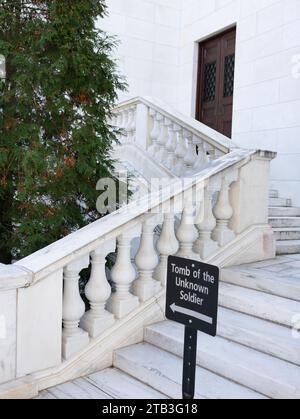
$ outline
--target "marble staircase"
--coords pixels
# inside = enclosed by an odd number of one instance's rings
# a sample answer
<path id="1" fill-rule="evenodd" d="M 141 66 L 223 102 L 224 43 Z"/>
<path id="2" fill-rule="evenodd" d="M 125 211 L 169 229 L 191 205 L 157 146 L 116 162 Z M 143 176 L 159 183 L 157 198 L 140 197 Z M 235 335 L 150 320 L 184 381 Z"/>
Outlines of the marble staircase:
<path id="1" fill-rule="evenodd" d="M 276 246 L 277 254 L 279 255 L 292 254 L 296 254 L 300 253 L 300 208 L 292 206 L 292 200 L 280 197 L 278 190 L 271 190 L 270 193 L 269 221 L 274 230 L 276 240 L 277 240 Z"/>
<path id="2" fill-rule="evenodd" d="M 200 333 L 197 356 L 198 372 L 196 391 L 198 398 L 281 398 L 300 399 L 300 345 L 299 334 L 294 323 L 300 314 L 300 255 L 292 257 L 280 257 L 274 260 L 224 269 L 220 289 L 220 301 L 218 335 L 215 339 Z M 144 343 L 115 351 L 114 365 L 128 374 L 160 391 L 165 391 L 169 397 L 180 397 L 181 363 L 180 357 L 183 351 L 183 327 L 171 322 L 164 322 L 145 328 Z M 284 272 L 290 272 L 288 279 Z M 265 276 L 265 281 L 260 280 Z"/>
<path id="3" fill-rule="evenodd" d="M 135 196 L 128 204 L 111 213 L 113 207 L 98 207 L 106 216 L 12 265 L 0 265 L 0 322 L 8 333 L 4 340 L 0 335 L 0 398 L 35 398 L 42 390 L 52 390 L 63 384 L 77 398 L 74 388 L 80 390 L 80 396 L 97 393 L 111 397 L 125 397 L 124 392 L 115 393 L 113 385 L 105 392 L 109 374 L 130 376 L 129 394 L 136 398 L 136 381 L 144 383 L 151 397 L 152 388 L 167 397 L 180 397 L 180 353 L 169 350 L 148 339 L 148 326 L 164 320 L 164 307 L 167 261 L 169 255 L 202 260 L 223 267 L 275 258 L 275 242 L 273 232 L 268 222 L 268 194 L 270 163 L 277 155 L 268 151 L 239 149 L 229 140 L 198 122 L 184 116 L 167 106 L 140 97 L 119 105 L 112 118 L 111 125 L 120 129 L 119 143 L 115 151 L 119 153 L 122 168 L 133 174 L 135 183 L 132 187 Z M 299 302 L 295 299 L 288 308 L 285 300 L 289 298 L 289 286 L 283 287 L 284 295 L 270 295 L 241 284 L 222 283 L 221 288 L 221 308 L 253 318 L 287 328 L 291 314 L 300 313 Z M 270 395 L 263 387 L 251 388 L 237 376 L 226 376 L 225 372 L 205 365 L 200 361 L 199 366 L 200 385 L 197 397 L 211 398 L 234 397 L 268 397 L 292 393 L 283 386 Z M 131 362 L 121 362 L 121 348 L 130 347 L 126 353 L 140 350 L 138 345 L 142 345 L 157 353 L 153 356 L 144 356 L 143 361 L 151 360 L 150 374 L 138 363 L 132 372 L 125 369 Z M 279 348 L 285 348 L 286 330 L 277 327 L 272 333 L 281 337 L 278 352 L 264 355 L 270 357 L 280 355 Z M 99 204 L 105 202 L 105 187 L 112 187 L 110 179 L 101 179 L 97 187 L 99 191 Z M 79 290 L 80 275 L 88 269 L 90 273 L 84 292 L 84 302 Z M 160 371 L 160 355 L 170 361 L 171 371 Z M 253 329 L 261 329 L 261 322 L 251 322 L 250 332 L 240 333 L 249 340 Z M 139 194 L 141 184 L 147 189 L 150 180 L 152 190 Z M 296 355 L 290 351 L 289 359 L 279 360 L 290 363 Z M 270 346 L 266 341 L 260 349 L 266 351 Z M 235 327 L 242 328 L 240 316 Z M 160 377 L 168 377 L 156 387 Z M 231 342 L 241 348 L 244 344 Z M 94 373 L 98 374 L 95 386 Z"/>
<path id="4" fill-rule="evenodd" d="M 300 255 L 279 256 L 273 260 L 222 269 L 219 308 L 218 335 L 215 339 L 199 333 L 197 357 L 196 399 L 300 399 L 300 350 L 299 327 L 300 303 Z M 112 368 L 72 382 L 42 392 L 38 398 L 94 398 L 95 392 L 98 398 L 133 398 L 158 399 L 166 398 L 179 399 L 181 395 L 182 356 L 184 331 L 182 326 L 168 321 L 163 321 L 144 328 L 144 342 L 118 349 L 114 352 Z"/>

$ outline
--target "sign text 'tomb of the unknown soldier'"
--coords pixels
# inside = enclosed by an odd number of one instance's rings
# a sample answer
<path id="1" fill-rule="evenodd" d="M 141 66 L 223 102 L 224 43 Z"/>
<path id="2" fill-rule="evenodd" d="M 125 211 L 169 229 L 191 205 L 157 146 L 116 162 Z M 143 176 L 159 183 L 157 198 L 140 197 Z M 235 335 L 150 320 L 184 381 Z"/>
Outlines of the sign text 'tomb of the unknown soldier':
<path id="1" fill-rule="evenodd" d="M 168 260 L 167 288 L 166 305 L 166 317 L 171 320 L 191 328 L 196 329 L 212 336 L 216 336 L 217 326 L 218 301 L 219 281 L 219 268 L 214 266 L 191 260 L 170 256 Z"/>

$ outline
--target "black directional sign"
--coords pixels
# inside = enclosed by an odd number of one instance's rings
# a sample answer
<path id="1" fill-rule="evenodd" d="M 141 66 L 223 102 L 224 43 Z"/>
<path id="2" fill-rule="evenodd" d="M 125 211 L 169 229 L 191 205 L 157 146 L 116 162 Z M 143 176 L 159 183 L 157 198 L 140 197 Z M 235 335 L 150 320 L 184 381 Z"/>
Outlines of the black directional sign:
<path id="1" fill-rule="evenodd" d="M 216 336 L 217 326 L 218 301 L 219 281 L 219 268 L 215 266 L 210 265 L 191 260 L 170 256 L 168 260 L 167 288 L 166 305 L 166 316 L 168 319 L 184 325 L 189 328 L 198 330 L 212 336 Z"/>

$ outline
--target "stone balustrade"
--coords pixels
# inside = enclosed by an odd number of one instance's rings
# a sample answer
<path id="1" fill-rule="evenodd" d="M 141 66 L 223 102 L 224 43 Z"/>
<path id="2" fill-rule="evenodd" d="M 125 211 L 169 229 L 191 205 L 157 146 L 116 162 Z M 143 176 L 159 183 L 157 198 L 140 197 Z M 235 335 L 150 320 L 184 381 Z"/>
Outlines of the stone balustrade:
<path id="1" fill-rule="evenodd" d="M 199 172 L 212 162 L 228 153 L 233 145 L 228 143 L 223 136 L 217 134 L 219 140 L 213 141 L 204 134 L 199 133 L 199 129 L 205 126 L 192 119 L 187 122 L 183 120 L 181 116 L 176 117 L 174 110 L 170 113 L 159 106 L 147 100 L 139 98 L 118 106 L 114 113 L 112 124 L 124 132 L 120 136 L 120 143 L 135 144 L 148 152 L 151 157 L 159 164 L 168 169 L 173 175 L 178 177 L 189 176 Z M 224 144 L 219 144 L 220 136 L 223 137 Z"/>
<path id="2" fill-rule="evenodd" d="M 148 302 L 163 294 L 166 286 L 167 262 L 168 256 L 173 255 L 207 261 L 222 257 L 225 265 L 236 260 L 243 262 L 242 256 L 237 259 L 237 249 L 241 249 L 243 241 L 247 240 L 247 250 L 253 241 L 254 249 L 246 261 L 273 257 L 272 233 L 268 226 L 268 175 L 270 160 L 274 158 L 272 153 L 240 150 L 230 151 L 221 143 L 217 148 L 213 140 L 209 142 L 193 127 L 157 107 L 139 102 L 119 107 L 111 122 L 121 129 L 120 142 L 138 143 L 139 147 L 148 149 L 149 155 L 159 160 L 179 176 L 189 172 L 189 181 L 174 178 L 166 188 L 133 202 L 117 211 L 49 246 L 9 267 L 0 266 L 0 318 L 5 322 L 9 318 L 13 324 L 11 336 L 3 342 L 0 334 L 0 363 L 4 372 L 0 378 L 0 383 L 59 366 L 67 360 L 73 360 L 111 329 L 125 321 L 133 314 L 137 316 Z M 88 267 L 90 275 L 82 297 L 79 290 L 79 277 Z M 8 306 L 1 303 L 9 298 L 11 302 Z M 3 313 L 1 307 L 6 307 Z"/>

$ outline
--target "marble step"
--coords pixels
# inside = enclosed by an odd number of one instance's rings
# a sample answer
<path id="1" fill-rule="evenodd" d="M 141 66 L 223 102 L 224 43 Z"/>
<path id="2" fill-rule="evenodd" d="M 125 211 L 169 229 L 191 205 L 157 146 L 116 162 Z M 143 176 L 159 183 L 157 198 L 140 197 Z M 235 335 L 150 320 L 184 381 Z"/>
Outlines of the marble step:
<path id="1" fill-rule="evenodd" d="M 272 230 L 274 230 L 274 233 L 276 240 L 284 241 L 287 240 L 300 240 L 300 228 L 276 228 Z"/>
<path id="2" fill-rule="evenodd" d="M 137 379 L 174 399 L 182 399 L 182 361 L 181 356 L 182 350 L 176 351 L 176 355 L 161 349 L 148 343 L 144 343 L 117 350 L 114 355 L 114 366 Z M 264 397 L 253 391 L 200 367 L 197 367 L 197 374 L 195 396 L 196 399 L 259 399 Z M 170 341 L 171 346 L 173 341 Z"/>
<path id="3" fill-rule="evenodd" d="M 102 399 L 165 399 L 168 397 L 117 369 L 110 368 L 83 378 L 78 379 L 46 390 L 41 392 L 37 399 Z"/>
<path id="4" fill-rule="evenodd" d="M 206 369 L 219 375 L 242 385 L 268 397 L 278 399 L 300 399 L 300 367 L 278 359 L 241 345 L 219 337 L 213 338 L 209 336 L 199 333 L 197 356 L 197 361 L 198 365 Z M 180 356 L 183 350 L 183 343 L 184 329 L 180 325 L 170 322 L 165 322 L 146 328 L 145 336 L 147 342 L 175 355 Z"/>
<path id="5" fill-rule="evenodd" d="M 273 206 L 275 207 L 269 207 L 269 216 L 272 217 L 299 217 L 300 215 L 300 208 L 298 207 L 277 207 Z"/>
<path id="6" fill-rule="evenodd" d="M 242 265 L 242 266 L 231 267 L 222 269 L 221 274 L 221 280 L 226 283 L 243 287 L 258 291 L 260 291 L 280 297 L 295 300 L 300 302 L 300 284 L 299 279 L 296 275 L 299 273 L 299 269 L 295 267 L 295 276 L 294 278 L 291 268 L 286 268 L 286 277 L 280 270 L 280 275 L 270 271 Z M 284 264 L 279 264 L 275 266 L 280 266 L 280 269 L 283 269 Z"/>
<path id="7" fill-rule="evenodd" d="M 89 381 L 96 386 L 101 388 L 104 392 L 116 399 L 167 399 L 168 397 L 164 394 L 155 390 L 155 389 L 151 387 L 146 385 L 140 381 L 125 373 L 120 370 L 113 368 L 112 368 L 90 375 L 88 378 Z"/>
<path id="8" fill-rule="evenodd" d="M 38 399 L 96 399 L 101 400 L 108 399 L 111 397 L 100 389 L 91 384 L 86 378 L 81 378 L 76 380 L 59 385 L 41 392 L 37 398 Z"/>
<path id="9" fill-rule="evenodd" d="M 218 330 L 219 336 L 267 354 L 300 366 L 300 339 L 295 339 L 292 334 L 289 328 L 271 323 L 264 320 L 226 309 L 220 307 L 219 311 Z"/>
<path id="10" fill-rule="evenodd" d="M 270 225 L 274 228 L 279 228 L 284 227 L 282 228 L 291 227 L 300 227 L 300 217 L 269 217 L 269 221 Z"/>
<path id="11" fill-rule="evenodd" d="M 275 207 L 291 207 L 292 205 L 292 201 L 291 199 L 281 198 L 270 198 L 269 201 L 270 206 Z"/>
<path id="12" fill-rule="evenodd" d="M 276 244 L 276 253 L 279 255 L 298 254 L 300 254 L 300 240 L 288 240 L 283 241 L 277 241 Z"/>
<path id="13" fill-rule="evenodd" d="M 279 197 L 279 193 L 278 190 L 269 190 L 269 197 L 272 198 L 277 198 Z"/>
<path id="14" fill-rule="evenodd" d="M 225 283 L 220 283 L 219 302 L 220 306 L 253 316 L 289 327 L 293 327 L 293 319 L 300 314 L 300 304 L 299 302 L 250 289 L 245 288 Z"/>

